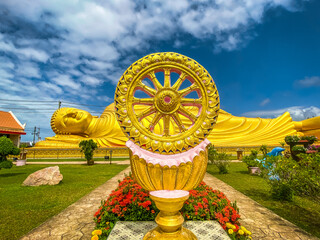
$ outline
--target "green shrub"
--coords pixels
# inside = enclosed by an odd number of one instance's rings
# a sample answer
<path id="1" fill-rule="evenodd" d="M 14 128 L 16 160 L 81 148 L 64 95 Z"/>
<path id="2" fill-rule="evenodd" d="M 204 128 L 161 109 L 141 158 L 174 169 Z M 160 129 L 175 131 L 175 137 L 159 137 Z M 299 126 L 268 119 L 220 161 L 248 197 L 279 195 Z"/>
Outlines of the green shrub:
<path id="1" fill-rule="evenodd" d="M 209 163 L 213 164 L 214 160 L 215 160 L 218 153 L 216 149 L 215 150 L 214 145 L 210 144 L 209 143 L 208 150 L 208 157 Z"/>
<path id="2" fill-rule="evenodd" d="M 244 156 L 242 159 L 243 162 L 247 164 L 248 167 L 258 167 L 259 163 L 256 159 L 258 158 L 258 151 L 256 150 L 251 150 L 251 152 L 249 156 Z"/>
<path id="3" fill-rule="evenodd" d="M 320 152 L 320 145 L 313 145 L 309 147 L 309 150 L 312 150 Z"/>
<path id="4" fill-rule="evenodd" d="M 285 138 L 285 142 L 288 144 L 292 143 L 296 143 L 299 142 L 300 138 L 299 136 L 294 135 L 292 136 L 286 136 Z"/>
<path id="5" fill-rule="evenodd" d="M 0 169 L 3 168 L 11 168 L 13 164 L 12 163 L 12 162 L 7 160 L 7 156 L 10 155 L 17 155 L 20 153 L 20 149 L 14 146 L 13 142 L 8 138 L 4 136 L 0 137 Z"/>
<path id="6" fill-rule="evenodd" d="M 319 139 L 315 136 L 303 136 L 299 139 L 304 140 L 306 140 L 311 144 L 317 141 Z"/>
<path id="7" fill-rule="evenodd" d="M 273 158 L 267 158 L 263 165 L 272 167 L 262 169 L 264 173 L 263 176 L 267 178 L 270 185 L 272 189 L 272 194 L 276 199 L 287 200 L 292 200 L 293 195 L 320 197 L 320 153 L 315 154 L 299 154 L 300 159 L 299 163 L 292 158 L 287 158 L 280 156 Z"/>
<path id="8" fill-rule="evenodd" d="M 297 152 L 301 152 L 305 153 L 307 149 L 302 146 L 297 145 L 292 147 L 292 151 Z"/>
<path id="9" fill-rule="evenodd" d="M 260 149 L 259 149 L 262 153 L 264 157 L 267 155 L 268 151 L 267 145 L 261 145 Z"/>
<path id="10" fill-rule="evenodd" d="M 208 148 L 208 159 L 211 164 L 215 165 L 219 169 L 219 173 L 222 174 L 227 174 L 228 172 L 228 168 L 230 164 L 230 158 L 231 156 L 225 153 L 218 153 L 216 149 L 215 150 L 213 145 L 210 145 Z"/>
<path id="11" fill-rule="evenodd" d="M 292 201 L 294 196 L 293 191 L 290 185 L 281 181 L 278 181 L 274 180 L 271 185 L 271 194 L 273 198 L 273 199 L 277 200 L 288 201 Z"/>
<path id="12" fill-rule="evenodd" d="M 81 152 L 84 152 L 85 157 L 88 165 L 92 165 L 94 164 L 93 155 L 94 150 L 98 147 L 96 142 L 95 142 L 91 139 L 89 140 L 84 140 L 79 143 L 79 147 L 81 148 Z"/>

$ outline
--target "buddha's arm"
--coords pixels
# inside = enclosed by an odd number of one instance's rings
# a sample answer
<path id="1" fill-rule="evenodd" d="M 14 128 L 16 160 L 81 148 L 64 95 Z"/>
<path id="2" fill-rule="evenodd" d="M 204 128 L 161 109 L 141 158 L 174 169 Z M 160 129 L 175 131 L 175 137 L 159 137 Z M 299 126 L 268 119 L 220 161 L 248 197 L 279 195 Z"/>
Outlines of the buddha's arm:
<path id="1" fill-rule="evenodd" d="M 320 116 L 319 116 L 317 117 L 316 117 L 308 119 L 298 122 L 294 122 L 296 130 L 302 133 L 306 136 L 314 135 L 320 139 Z"/>
<path id="2" fill-rule="evenodd" d="M 87 138 L 76 135 L 56 135 L 53 137 L 48 137 L 43 141 L 36 143 L 35 147 L 38 148 L 54 148 L 52 147 L 61 148 L 77 148 L 81 140 L 87 139 Z"/>

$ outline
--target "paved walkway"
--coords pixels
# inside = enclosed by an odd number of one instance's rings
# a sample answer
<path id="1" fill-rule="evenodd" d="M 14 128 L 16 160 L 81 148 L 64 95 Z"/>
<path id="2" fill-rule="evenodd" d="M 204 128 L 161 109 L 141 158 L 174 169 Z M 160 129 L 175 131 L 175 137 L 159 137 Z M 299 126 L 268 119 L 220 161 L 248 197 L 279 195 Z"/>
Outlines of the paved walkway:
<path id="1" fill-rule="evenodd" d="M 222 191 L 227 197 L 232 202 L 236 201 L 238 206 L 240 210 L 241 220 L 240 222 L 248 229 L 252 232 L 252 239 L 275 240 L 282 239 L 291 240 L 298 240 L 319 239 L 312 236 L 288 221 L 282 218 L 251 199 L 220 180 L 207 173 L 205 174 L 204 180 L 208 185 L 214 189 Z"/>
<path id="2" fill-rule="evenodd" d="M 94 229 L 93 215 L 100 205 L 101 200 L 104 200 L 118 184 L 118 180 L 123 178 L 124 173 L 128 174 L 131 171 L 129 167 L 75 203 L 71 205 L 59 214 L 50 219 L 26 235 L 20 240 L 80 240 L 85 240 L 90 239 L 92 230 Z M 206 173 L 204 180 L 208 185 L 215 189 L 222 191 L 232 202 L 237 201 L 237 205 L 240 209 L 241 223 L 251 231 L 253 239 L 272 240 L 296 240 L 313 240 L 317 239 L 286 220 L 277 215 L 228 185 L 211 175 Z"/>

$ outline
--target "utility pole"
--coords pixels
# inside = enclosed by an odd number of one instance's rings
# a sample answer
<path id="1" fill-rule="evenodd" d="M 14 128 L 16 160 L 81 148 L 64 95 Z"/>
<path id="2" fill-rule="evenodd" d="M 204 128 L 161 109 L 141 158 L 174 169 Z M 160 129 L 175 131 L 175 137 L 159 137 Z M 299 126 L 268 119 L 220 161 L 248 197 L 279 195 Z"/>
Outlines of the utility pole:
<path id="1" fill-rule="evenodd" d="M 61 101 L 59 101 L 59 105 L 58 107 L 60 110 L 61 106 Z"/>
<path id="2" fill-rule="evenodd" d="M 33 146 L 35 143 L 35 138 L 37 134 L 37 136 L 39 141 L 40 132 L 40 128 L 38 128 L 35 126 L 32 134 L 33 136 Z"/>
<path id="3" fill-rule="evenodd" d="M 38 132 L 36 133 L 38 138 L 37 142 L 38 141 L 40 140 L 40 126 L 38 129 Z"/>
<path id="4" fill-rule="evenodd" d="M 35 142 L 36 131 L 37 129 L 35 125 L 33 133 L 33 144 L 34 146 Z"/>

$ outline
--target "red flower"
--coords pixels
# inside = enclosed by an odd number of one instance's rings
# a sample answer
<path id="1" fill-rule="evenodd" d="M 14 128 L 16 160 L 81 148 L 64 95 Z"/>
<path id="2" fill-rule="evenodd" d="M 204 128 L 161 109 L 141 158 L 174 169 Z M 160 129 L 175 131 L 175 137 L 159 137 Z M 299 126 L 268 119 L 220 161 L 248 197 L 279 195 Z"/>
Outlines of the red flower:
<path id="1" fill-rule="evenodd" d="M 142 205 L 145 209 L 146 208 L 151 205 L 151 201 L 148 200 L 148 201 L 142 203 Z"/>

